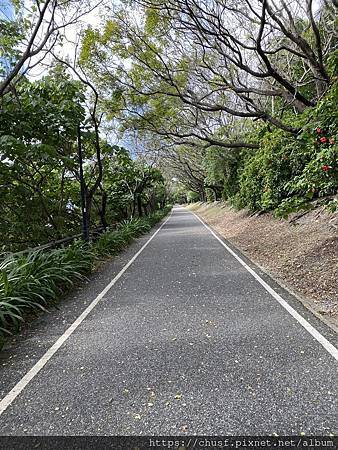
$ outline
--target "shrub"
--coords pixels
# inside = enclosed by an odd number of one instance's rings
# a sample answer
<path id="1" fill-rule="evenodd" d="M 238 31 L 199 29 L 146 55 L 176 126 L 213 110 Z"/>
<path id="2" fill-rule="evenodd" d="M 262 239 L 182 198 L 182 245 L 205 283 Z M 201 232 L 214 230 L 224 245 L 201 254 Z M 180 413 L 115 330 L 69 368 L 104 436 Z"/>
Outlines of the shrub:
<path id="1" fill-rule="evenodd" d="M 277 215 L 286 216 L 291 212 L 308 207 L 309 201 L 315 199 L 335 195 L 338 191 L 338 147 L 337 143 L 338 137 L 338 125 L 337 114 L 335 113 L 338 96 L 338 83 L 336 82 L 323 100 L 318 105 L 315 109 L 308 114 L 308 123 L 304 128 L 299 138 L 301 140 L 303 153 L 309 155 L 304 160 L 303 166 L 301 172 L 289 180 L 284 187 L 289 196 L 278 207 L 276 211 Z"/>
<path id="2" fill-rule="evenodd" d="M 277 214 L 286 215 L 293 211 L 306 207 L 310 200 L 337 193 L 338 187 L 338 149 L 337 144 L 338 136 L 337 131 L 338 127 L 337 116 L 335 112 L 338 95 L 338 84 L 336 81 L 324 99 L 319 102 L 316 108 L 309 109 L 295 119 L 302 129 L 298 136 L 294 136 L 282 130 L 266 131 L 262 134 L 259 150 L 245 160 L 239 176 L 239 192 L 234 199 L 236 206 L 247 207 L 251 210 L 276 210 Z"/>
<path id="3" fill-rule="evenodd" d="M 261 148 L 250 158 L 246 160 L 244 168 L 240 176 L 240 187 L 239 196 L 241 204 L 248 207 L 252 210 L 270 210 L 276 208 L 289 194 L 286 184 L 297 175 L 301 174 L 305 163 L 311 158 L 310 152 L 305 148 L 303 142 L 280 130 L 276 130 L 272 132 L 266 132 L 261 141 Z"/>
<path id="4" fill-rule="evenodd" d="M 109 232 L 109 231 L 102 234 L 99 238 L 94 245 L 95 252 L 97 256 L 109 256 L 114 254 L 122 250 L 127 244 L 127 243 L 124 237 L 120 232 L 116 231 Z"/>
<path id="5" fill-rule="evenodd" d="M 96 243 L 94 245 L 95 251 L 98 256 L 110 256 L 120 251 L 130 243 L 131 243 L 133 239 L 149 231 L 154 224 L 159 220 L 159 216 L 152 215 L 144 218 L 140 218 L 125 220 L 118 225 L 116 231 L 108 231 L 100 236 Z"/>
<path id="6" fill-rule="evenodd" d="M 150 218 L 144 217 L 146 218 L 139 218 L 126 220 L 120 223 L 118 229 L 122 232 L 128 234 L 126 235 L 131 234 L 133 237 L 141 235 L 147 232 L 151 229 Z"/>
<path id="7" fill-rule="evenodd" d="M 9 255 L 0 265 L 0 335 L 8 334 L 13 330 L 17 330 L 27 311 L 44 310 L 49 301 L 55 301 L 58 296 L 67 291 L 74 281 L 83 279 L 86 273 L 91 271 L 94 256 L 88 247 L 79 242 L 75 243 L 66 248 L 51 250 L 47 252 L 39 251 L 34 251 L 24 255 Z"/>

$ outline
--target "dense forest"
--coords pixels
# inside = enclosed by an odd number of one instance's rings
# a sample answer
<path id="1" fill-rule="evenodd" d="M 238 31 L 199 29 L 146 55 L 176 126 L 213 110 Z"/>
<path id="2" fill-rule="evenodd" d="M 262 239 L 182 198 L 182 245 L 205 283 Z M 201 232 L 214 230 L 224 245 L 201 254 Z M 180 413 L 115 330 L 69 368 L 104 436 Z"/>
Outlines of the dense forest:
<path id="1" fill-rule="evenodd" d="M 181 203 L 197 200 L 226 200 L 236 207 L 257 211 L 273 211 L 282 217 L 320 201 L 332 210 L 337 210 L 338 168 L 337 103 L 338 95 L 337 5 L 333 1 L 211 0 L 132 0 L 124 1 L 52 0 L 36 1 L 6 0 L 0 3 L 0 245 L 2 253 L 16 252 L 73 236 L 89 240 L 102 232 L 94 253 L 112 254 L 163 216 L 166 203 L 174 201 Z M 22 287 L 13 285 L 18 265 L 27 270 L 27 257 L 19 261 L 11 254 L 1 265 L 3 308 L 0 312 L 3 325 L 10 307 L 13 320 L 17 319 L 8 299 L 14 304 Z M 77 243 L 59 253 L 44 254 L 39 264 L 51 264 L 43 258 L 69 262 L 71 251 L 78 261 L 92 261 L 92 252 Z M 59 279 L 57 274 L 53 286 L 45 295 L 34 291 L 35 299 L 57 296 Z M 89 263 L 73 271 L 79 274 L 88 270 Z M 115 234 L 122 225 L 122 235 Z M 164 211 L 153 218 L 156 210 Z M 27 292 L 28 303 L 33 296 Z"/>

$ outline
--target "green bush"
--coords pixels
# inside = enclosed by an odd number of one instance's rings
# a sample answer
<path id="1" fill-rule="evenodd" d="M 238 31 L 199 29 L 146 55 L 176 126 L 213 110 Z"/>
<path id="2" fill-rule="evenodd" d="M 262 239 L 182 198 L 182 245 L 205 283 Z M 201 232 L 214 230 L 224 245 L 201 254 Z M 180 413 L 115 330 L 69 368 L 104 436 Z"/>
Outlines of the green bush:
<path id="1" fill-rule="evenodd" d="M 205 178 L 206 185 L 213 188 L 213 195 L 211 200 L 215 198 L 215 192 L 217 193 L 217 197 L 222 197 L 223 200 L 227 200 L 234 197 L 237 193 L 239 189 L 239 176 L 238 172 L 243 166 L 243 164 L 248 152 L 237 149 L 227 149 L 225 152 L 223 148 L 216 147 L 212 147 L 207 150 L 204 162 L 204 166 L 206 174 L 206 180 Z M 197 199 L 192 199 L 195 201 L 199 201 L 199 195 L 197 195 Z"/>
<path id="2" fill-rule="evenodd" d="M 276 215 L 285 217 L 292 212 L 309 207 L 309 201 L 314 199 L 333 195 L 337 192 L 338 182 L 338 169 L 337 165 L 338 157 L 338 147 L 334 142 L 334 138 L 330 138 L 324 143 L 320 142 L 316 151 L 309 162 L 305 164 L 301 174 L 295 177 L 284 186 L 290 196 L 281 202 L 276 210 Z"/>
<path id="3" fill-rule="evenodd" d="M 338 147 L 337 143 L 338 135 L 338 120 L 336 105 L 338 98 L 338 85 L 336 82 L 332 87 L 327 96 L 318 104 L 317 108 L 308 115 L 308 123 L 304 128 L 300 138 L 303 144 L 303 152 L 311 156 L 305 159 L 301 172 L 287 182 L 285 188 L 288 193 L 288 198 L 283 201 L 279 206 L 276 211 L 278 215 L 286 216 L 290 212 L 306 207 L 310 200 L 335 195 L 338 191 Z"/>
<path id="4" fill-rule="evenodd" d="M 293 211 L 306 207 L 311 199 L 337 194 L 338 188 L 338 157 L 337 136 L 338 124 L 336 106 L 338 98 L 338 83 L 336 82 L 323 100 L 319 102 L 317 108 L 305 112 L 297 118 L 297 123 L 302 125 L 302 131 L 296 137 L 282 130 L 264 131 L 260 140 L 260 149 L 243 161 L 243 166 L 238 170 L 239 176 L 239 191 L 232 199 L 236 207 L 247 207 L 251 210 L 276 210 L 277 214 L 285 216 Z"/>
<path id="5" fill-rule="evenodd" d="M 116 231 L 109 231 L 101 235 L 94 245 L 95 251 L 98 256 L 110 256 L 120 251 L 136 238 L 150 231 L 151 227 L 164 217 L 170 209 L 166 208 L 143 218 L 134 218 L 127 220 L 125 220 L 118 225 Z"/>
<path id="6" fill-rule="evenodd" d="M 126 220 L 120 223 L 118 230 L 126 234 L 130 234 L 134 237 L 136 237 L 145 233 L 149 231 L 151 228 L 150 220 L 146 217 L 144 218 L 138 218 L 134 219 Z"/>
<path id="7" fill-rule="evenodd" d="M 188 191 L 186 196 L 188 204 L 189 203 L 193 203 L 199 200 L 200 196 L 199 193 L 191 191 Z"/>
<path id="8" fill-rule="evenodd" d="M 31 252 L 25 255 L 9 255 L 0 265 L 0 337 L 17 330 L 24 319 L 25 312 L 45 309 L 46 305 L 68 290 L 75 281 L 83 279 L 86 273 L 91 272 L 93 261 L 93 254 L 88 247 L 79 242 L 75 243 L 66 248 L 51 250 L 47 252 L 39 251 Z"/>
<path id="9" fill-rule="evenodd" d="M 125 239 L 122 234 L 117 231 L 111 232 L 106 232 L 99 237 L 94 246 L 95 252 L 97 256 L 109 256 L 114 254 L 122 250 L 127 244 Z"/>
<path id="10" fill-rule="evenodd" d="M 310 160 L 311 155 L 304 146 L 302 142 L 280 130 L 276 130 L 272 132 L 266 132 L 261 141 L 261 148 L 250 158 L 246 160 L 239 182 L 240 188 L 239 193 L 240 203 L 252 210 L 270 210 L 276 208 L 289 194 L 285 184 L 298 175 L 301 174 L 305 163 Z"/>

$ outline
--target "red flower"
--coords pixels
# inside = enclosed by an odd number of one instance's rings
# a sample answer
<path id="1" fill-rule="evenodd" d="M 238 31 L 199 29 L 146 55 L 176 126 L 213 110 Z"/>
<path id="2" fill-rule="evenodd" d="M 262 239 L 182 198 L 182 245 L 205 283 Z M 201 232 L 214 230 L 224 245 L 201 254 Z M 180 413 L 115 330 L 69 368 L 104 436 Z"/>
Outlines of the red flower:
<path id="1" fill-rule="evenodd" d="M 326 143 L 327 142 L 327 138 L 325 137 L 321 137 L 320 140 L 322 143 Z"/>
<path id="2" fill-rule="evenodd" d="M 321 133 L 322 132 L 321 128 L 317 127 L 316 129 L 317 133 Z"/>
<path id="3" fill-rule="evenodd" d="M 324 172 L 328 172 L 330 168 L 330 166 L 326 164 L 327 165 L 324 165 L 323 164 L 322 169 Z"/>
<path id="4" fill-rule="evenodd" d="M 330 138 L 329 141 L 331 145 L 333 145 L 335 141 L 334 142 L 334 138 Z"/>

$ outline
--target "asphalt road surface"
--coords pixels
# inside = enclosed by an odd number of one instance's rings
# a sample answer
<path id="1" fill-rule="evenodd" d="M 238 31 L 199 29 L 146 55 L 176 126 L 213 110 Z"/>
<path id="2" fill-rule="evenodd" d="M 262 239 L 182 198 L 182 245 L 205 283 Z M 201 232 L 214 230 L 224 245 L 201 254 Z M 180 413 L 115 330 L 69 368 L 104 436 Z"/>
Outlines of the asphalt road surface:
<path id="1" fill-rule="evenodd" d="M 21 337 L 11 343 L 2 356 L 0 386 L 3 399 L 1 403 L 0 435 L 167 435 L 202 434 L 210 435 L 295 434 L 301 433 L 327 435 L 337 432 L 337 365 L 334 333 L 292 297 L 242 256 L 245 266 L 191 213 L 182 208 L 175 208 L 169 219 L 143 249 L 151 234 L 139 240 L 113 262 L 107 265 L 71 298 L 61 303 L 61 310 L 46 315 Z M 58 349 L 45 355 L 61 335 L 64 339 Z M 104 288 L 124 268 L 109 290 L 105 289 L 99 302 L 97 297 Z M 253 270 L 268 284 L 264 286 L 249 270 Z M 276 299 L 277 293 L 283 297 L 289 310 Z M 78 318 L 73 333 L 65 331 Z M 80 315 L 88 306 L 93 309 L 79 320 Z M 125 265 L 138 251 L 138 256 L 126 269 Z M 307 321 L 300 324 L 298 313 Z M 95 307 L 89 306 L 96 298 Z"/>

